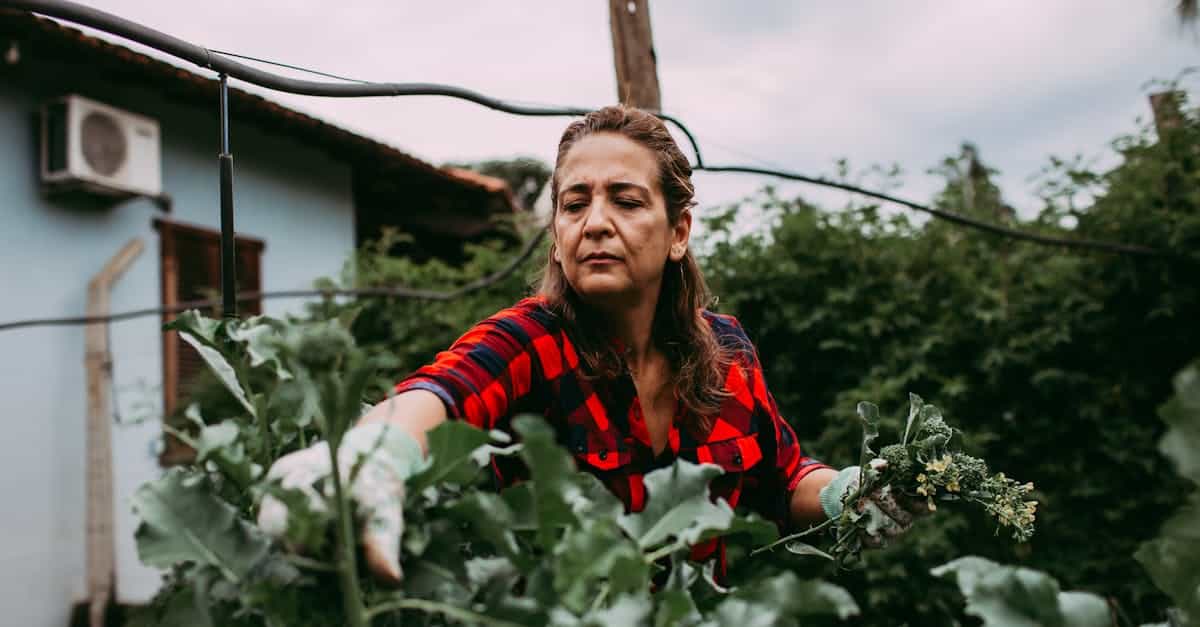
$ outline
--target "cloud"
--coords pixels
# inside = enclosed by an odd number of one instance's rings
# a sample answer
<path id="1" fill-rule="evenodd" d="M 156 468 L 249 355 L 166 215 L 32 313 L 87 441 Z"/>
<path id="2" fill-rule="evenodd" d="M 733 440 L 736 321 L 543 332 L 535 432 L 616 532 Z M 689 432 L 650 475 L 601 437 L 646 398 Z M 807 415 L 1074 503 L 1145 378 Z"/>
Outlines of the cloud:
<path id="1" fill-rule="evenodd" d="M 923 172 L 966 139 L 977 142 L 987 163 L 1003 172 L 1000 181 L 1013 204 L 1024 208 L 1037 203 L 1026 180 L 1051 154 L 1098 153 L 1114 135 L 1132 130 L 1134 116 L 1148 112 L 1141 86 L 1149 78 L 1172 76 L 1196 59 L 1197 40 L 1179 34 L 1170 1 L 1076 0 L 1048 3 L 1031 0 L 953 2 L 926 0 L 843 4 L 783 2 L 732 3 L 716 0 L 680 3 L 652 0 L 651 14 L 665 107 L 688 123 L 701 139 L 707 161 L 725 163 L 763 161 L 810 173 L 828 172 L 838 156 L 860 165 L 899 162 L 910 173 L 900 195 L 928 200 L 939 184 Z M 94 0 L 93 5 L 200 44 L 372 80 L 451 83 L 513 100 L 595 106 L 616 100 L 606 3 L 522 2 L 406 3 L 364 2 L 332 8 L 324 2 L 214 2 L 202 10 L 140 0 Z M 566 119 L 517 118 L 448 99 L 420 98 L 339 100 L 272 94 L 284 103 L 435 161 L 530 155 L 550 161 Z M 700 197 L 716 204 L 735 199 L 768 180 L 711 174 L 696 177 Z M 836 198 L 804 186 L 782 185 L 821 198 Z"/>

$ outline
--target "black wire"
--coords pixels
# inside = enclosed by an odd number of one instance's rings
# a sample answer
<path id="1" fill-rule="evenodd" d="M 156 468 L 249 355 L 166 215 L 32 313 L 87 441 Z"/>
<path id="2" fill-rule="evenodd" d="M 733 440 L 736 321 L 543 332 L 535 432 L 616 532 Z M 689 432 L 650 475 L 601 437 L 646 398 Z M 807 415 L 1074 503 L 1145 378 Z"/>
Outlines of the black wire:
<path id="1" fill-rule="evenodd" d="M 28 10 L 75 22 L 132 40 L 222 74 L 275 90 L 306 95 L 336 97 L 353 97 L 431 95 L 464 99 L 498 111 L 525 116 L 580 116 L 589 113 L 590 109 L 571 107 L 529 106 L 498 99 L 460 87 L 430 83 L 380 83 L 338 77 L 313 70 L 241 55 L 236 56 L 332 77 L 357 84 L 317 82 L 293 79 L 254 68 L 217 55 L 231 55 L 199 46 L 112 14 L 65 0 L 0 0 L 0 5 Z M 683 123 L 669 115 L 655 112 L 657 116 L 677 127 L 688 139 L 696 158 L 695 170 L 715 172 L 738 172 L 766 175 L 840 189 L 895 203 L 961 225 L 1040 244 L 1151 256 L 1167 256 L 1164 252 L 1142 246 L 1054 237 L 1024 232 L 971 218 L 954 212 L 931 208 L 915 202 L 849 185 L 781 170 L 738 166 L 708 166 L 704 163 L 697 140 Z"/>
<path id="2" fill-rule="evenodd" d="M 286 68 L 343 81 L 364 84 L 369 84 L 370 81 L 344 77 L 307 68 L 284 63 L 231 52 L 208 48 L 210 52 L 222 55 Z"/>
<path id="3" fill-rule="evenodd" d="M 1161 250 L 1137 245 L 1072 238 L 1056 237 L 1018 230 L 969 217 L 955 212 L 934 208 L 887 194 L 869 190 L 845 183 L 778 170 L 745 166 L 698 166 L 695 170 L 714 172 L 748 173 L 773 176 L 785 179 L 830 187 L 882 200 L 923 212 L 953 223 L 1016 239 L 1069 248 L 1090 249 L 1141 256 L 1163 257 L 1168 255 Z"/>
<path id="4" fill-rule="evenodd" d="M 237 293 L 238 303 L 269 299 L 347 296 L 370 297 L 392 297 L 436 301 L 449 301 L 486 288 L 508 277 L 532 256 L 545 237 L 547 232 L 544 228 L 528 241 L 524 248 L 502 268 L 491 274 L 449 291 L 440 291 L 400 287 L 334 288 L 306 290 L 251 291 Z M 223 304 L 220 298 L 186 301 L 170 306 L 150 307 L 99 316 L 83 316 L 29 319 L 0 323 L 0 332 L 31 327 L 81 325 L 116 322 L 145 316 L 177 313 L 193 309 L 205 309 Z"/>
<path id="5" fill-rule="evenodd" d="M 581 116 L 592 111 L 585 108 L 516 104 L 458 87 L 431 83 L 380 83 L 348 78 L 283 63 L 198 46 L 114 15 L 75 3 L 58 0 L 0 0 L 0 5 L 29 10 L 78 23 L 135 41 L 209 69 L 264 87 L 297 94 L 338 97 L 437 95 L 463 99 L 506 113 L 528 116 Z M 1050 236 L 1022 231 L 848 184 L 782 170 L 745 166 L 709 166 L 704 164 L 698 143 L 686 125 L 669 115 L 655 112 L 657 116 L 677 127 L 688 139 L 696 158 L 695 171 L 747 173 L 770 176 L 838 189 L 897 204 L 960 225 L 1020 240 L 1068 248 L 1096 250 L 1142 256 L 1171 256 L 1164 251 L 1136 245 Z M 240 293 L 238 300 L 344 295 L 367 296 L 388 296 L 434 300 L 449 300 L 487 286 L 505 277 L 527 258 L 544 235 L 543 230 L 509 266 L 493 275 L 448 292 L 402 288 L 303 290 Z M 198 300 L 167 307 L 145 308 L 105 316 L 33 319 L 0 324 L 0 331 L 37 326 L 80 324 L 117 321 L 142 316 L 177 312 L 192 308 L 214 306 L 217 300 Z M 253 68 L 213 54 L 285 67 L 356 84 L 325 83 L 292 79 Z"/>

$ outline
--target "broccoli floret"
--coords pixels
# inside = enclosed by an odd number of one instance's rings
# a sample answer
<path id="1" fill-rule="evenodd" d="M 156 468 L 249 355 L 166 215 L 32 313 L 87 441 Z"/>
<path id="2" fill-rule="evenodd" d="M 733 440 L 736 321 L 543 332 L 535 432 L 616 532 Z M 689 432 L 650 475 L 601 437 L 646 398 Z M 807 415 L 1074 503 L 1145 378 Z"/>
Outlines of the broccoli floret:
<path id="1" fill-rule="evenodd" d="M 928 418 L 922 426 L 922 431 L 927 438 L 934 438 L 938 437 L 942 438 L 942 442 L 948 441 L 953 433 L 953 429 L 945 423 L 944 419 L 939 415 L 933 415 Z"/>
<path id="2" fill-rule="evenodd" d="M 988 475 L 988 468 L 984 460 L 960 453 L 961 454 L 955 454 L 953 464 L 958 470 L 961 484 L 965 490 L 971 490 L 978 489 L 984 480 Z"/>
<path id="3" fill-rule="evenodd" d="M 903 445 L 899 444 L 891 444 L 882 448 L 879 456 L 888 462 L 888 469 L 894 472 L 901 477 L 906 477 L 911 473 L 913 466 L 912 461 Z"/>
<path id="4" fill-rule="evenodd" d="M 331 368 L 338 359 L 353 348 L 353 338 L 346 330 L 335 324 L 324 324 L 307 331 L 300 337 L 296 350 L 298 358 L 303 365 L 312 370 L 325 370 Z"/>

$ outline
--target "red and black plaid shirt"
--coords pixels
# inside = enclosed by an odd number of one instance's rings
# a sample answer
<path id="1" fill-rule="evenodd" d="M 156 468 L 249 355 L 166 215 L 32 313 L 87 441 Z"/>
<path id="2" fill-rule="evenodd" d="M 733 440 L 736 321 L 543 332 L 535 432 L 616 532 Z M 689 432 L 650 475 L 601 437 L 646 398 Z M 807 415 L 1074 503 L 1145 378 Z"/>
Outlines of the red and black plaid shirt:
<path id="1" fill-rule="evenodd" d="M 736 359 L 726 378 L 727 398 L 708 430 L 687 427 L 700 421 L 685 419 L 681 403 L 671 427 L 667 446 L 659 456 L 654 454 L 634 384 L 628 373 L 614 379 L 588 378 L 561 319 L 546 308 L 540 296 L 525 299 L 477 324 L 434 360 L 395 386 L 397 392 L 425 389 L 441 397 L 450 415 L 484 429 L 508 430 L 509 419 L 523 413 L 543 414 L 575 457 L 579 468 L 595 475 L 623 501 L 628 511 L 641 511 L 646 502 L 643 474 L 682 458 L 695 463 L 713 463 L 726 471 L 711 483 L 712 498 L 723 498 L 733 507 L 744 506 L 784 526 L 788 524 L 790 495 L 801 479 L 811 471 L 826 466 L 804 454 L 790 425 L 780 416 L 775 401 L 767 389 L 756 351 L 735 317 L 703 311 L 719 343 L 734 349 Z M 516 459 L 497 459 L 492 464 L 501 488 L 526 476 Z M 692 558 L 699 561 L 718 554 L 724 572 L 724 545 L 717 540 L 693 547 Z"/>

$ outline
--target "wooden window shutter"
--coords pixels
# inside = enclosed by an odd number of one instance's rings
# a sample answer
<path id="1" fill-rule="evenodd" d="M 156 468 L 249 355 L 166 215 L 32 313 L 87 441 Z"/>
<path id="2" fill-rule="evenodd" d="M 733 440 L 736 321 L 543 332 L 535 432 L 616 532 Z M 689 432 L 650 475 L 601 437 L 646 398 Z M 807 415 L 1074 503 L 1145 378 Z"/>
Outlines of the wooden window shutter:
<path id="1" fill-rule="evenodd" d="M 160 235 L 162 304 L 166 307 L 220 297 L 220 233 L 215 230 L 159 219 L 154 224 Z M 198 353 L 174 332 L 163 332 L 163 390 L 164 414 L 168 418 L 181 408 L 180 404 L 186 401 L 192 385 L 206 367 Z M 238 236 L 236 241 L 237 257 L 237 288 L 239 292 L 261 291 L 261 258 L 265 245 L 262 240 Z M 168 437 L 161 461 L 166 465 L 190 458 L 191 452 L 173 437 Z M 239 314 L 243 316 L 258 315 L 262 310 L 260 299 L 239 302 Z M 206 315 L 220 316 L 220 304 L 202 310 Z M 164 313 L 162 320 L 164 324 L 174 319 L 175 313 Z"/>

